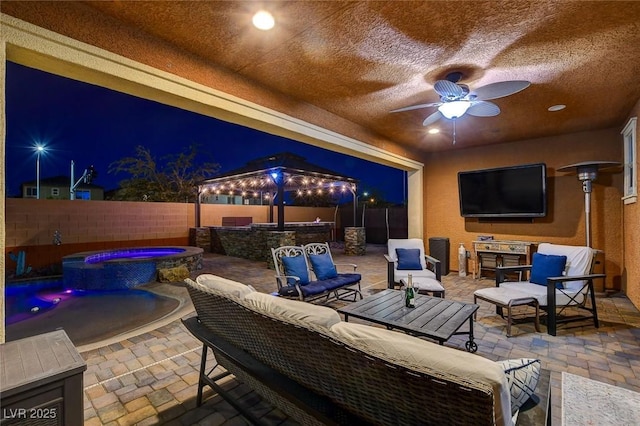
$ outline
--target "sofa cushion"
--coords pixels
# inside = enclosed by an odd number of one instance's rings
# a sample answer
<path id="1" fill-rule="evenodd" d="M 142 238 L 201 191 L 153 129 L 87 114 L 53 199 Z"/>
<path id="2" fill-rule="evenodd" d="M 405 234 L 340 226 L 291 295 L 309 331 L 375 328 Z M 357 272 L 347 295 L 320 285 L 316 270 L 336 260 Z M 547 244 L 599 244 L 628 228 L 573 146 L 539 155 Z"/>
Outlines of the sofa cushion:
<path id="1" fill-rule="evenodd" d="M 414 281 L 418 280 L 422 278 L 436 279 L 436 276 L 434 272 L 428 269 L 418 270 L 400 270 L 394 269 L 394 281 L 398 283 L 403 279 L 407 280 L 410 273 Z"/>
<path id="2" fill-rule="evenodd" d="M 529 282 L 502 282 L 499 287 L 516 291 L 523 294 L 525 296 L 534 297 L 537 299 L 540 306 L 548 306 L 547 297 L 547 290 L 546 286 L 542 286 L 537 284 L 533 284 Z M 556 289 L 556 306 L 567 305 L 573 305 L 582 303 L 585 297 L 583 293 L 566 288 L 564 289 Z M 575 300 L 570 300 L 573 296 Z"/>
<path id="3" fill-rule="evenodd" d="M 307 284 L 300 287 L 304 297 L 308 297 L 313 296 L 334 290 L 346 286 L 358 283 L 361 279 L 361 275 L 354 273 L 347 273 L 343 274 L 339 274 L 334 278 L 318 281 L 311 281 Z M 299 295 L 296 287 L 292 285 L 284 286 L 278 290 L 278 295 L 286 297 L 298 297 Z"/>
<path id="4" fill-rule="evenodd" d="M 285 275 L 290 276 L 294 276 L 299 278 L 299 284 L 304 285 L 309 284 L 309 276 L 306 261 L 304 256 L 284 256 L 281 258 L 285 271 Z M 295 279 L 291 278 L 288 278 L 287 281 L 289 285 L 295 284 Z"/>
<path id="5" fill-rule="evenodd" d="M 244 303 L 256 311 L 283 321 L 294 324 L 312 328 L 326 333 L 333 325 L 341 321 L 340 315 L 333 309 L 304 302 L 286 299 L 258 292 L 255 292 L 248 295 L 244 298 Z"/>
<path id="6" fill-rule="evenodd" d="M 244 298 L 246 295 L 255 291 L 253 287 L 222 277 L 211 274 L 201 274 L 196 278 L 196 282 L 201 285 L 220 294 L 234 297 L 240 299 Z"/>
<path id="7" fill-rule="evenodd" d="M 458 382 L 462 386 L 471 381 L 479 382 L 492 389 L 495 401 L 494 410 L 495 424 L 511 424 L 510 397 L 508 383 L 503 369 L 497 363 L 474 354 L 440 345 L 398 332 L 361 324 L 345 322 L 341 322 L 331 326 L 331 331 L 336 339 L 359 350 L 396 364 L 424 373 L 442 377 Z"/>
<path id="8" fill-rule="evenodd" d="M 536 359 L 524 358 L 500 361 L 496 362 L 505 372 L 509 386 L 511 397 L 511 405 L 512 415 L 515 415 L 524 404 L 534 393 L 540 377 L 541 364 L 540 360 Z"/>
<path id="9" fill-rule="evenodd" d="M 557 277 L 562 276 L 566 265 L 567 257 L 565 256 L 551 255 L 547 255 L 539 253 L 534 253 L 532 263 L 531 273 L 529 281 L 532 283 L 547 286 L 547 278 L 552 277 Z M 563 288 L 562 283 L 557 283 L 556 288 Z"/>
<path id="10" fill-rule="evenodd" d="M 328 291 L 332 290 L 357 283 L 361 281 L 361 275 L 357 273 L 345 273 L 339 274 L 336 277 L 319 281 L 314 281 L 309 284 L 319 283 Z M 303 287 L 303 292 L 305 289 Z"/>
<path id="11" fill-rule="evenodd" d="M 396 254 L 398 259 L 396 268 L 399 270 L 423 270 L 422 265 L 420 259 L 420 249 L 414 249 L 396 248 Z"/>
<path id="12" fill-rule="evenodd" d="M 328 291 L 326 283 L 328 281 L 310 281 L 307 285 L 301 286 L 301 289 L 304 297 L 308 297 L 317 295 Z"/>
<path id="13" fill-rule="evenodd" d="M 337 277 L 338 273 L 330 255 L 327 253 L 322 254 L 310 254 L 309 259 L 312 265 L 313 270 L 318 280 L 324 280 L 333 278 Z"/>

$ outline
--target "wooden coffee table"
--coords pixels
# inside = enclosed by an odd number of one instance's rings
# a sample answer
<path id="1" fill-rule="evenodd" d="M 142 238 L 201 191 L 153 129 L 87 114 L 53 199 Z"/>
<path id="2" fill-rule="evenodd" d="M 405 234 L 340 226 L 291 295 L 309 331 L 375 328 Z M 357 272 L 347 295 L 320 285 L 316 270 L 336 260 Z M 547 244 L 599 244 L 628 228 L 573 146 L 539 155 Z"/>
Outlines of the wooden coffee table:
<path id="1" fill-rule="evenodd" d="M 338 312 L 343 314 L 346 322 L 350 316 L 383 325 L 390 329 L 398 329 L 412 335 L 426 337 L 437 341 L 441 345 L 454 335 L 469 334 L 469 339 L 464 346 L 468 352 L 477 352 L 477 345 L 474 341 L 473 330 L 473 315 L 479 307 L 477 304 L 459 302 L 423 295 L 416 295 L 415 308 L 406 308 L 404 302 L 404 292 L 400 290 L 386 289 L 374 295 L 368 296 L 361 300 L 338 309 Z M 469 324 L 469 331 L 458 332 L 460 328 L 467 320 Z"/>

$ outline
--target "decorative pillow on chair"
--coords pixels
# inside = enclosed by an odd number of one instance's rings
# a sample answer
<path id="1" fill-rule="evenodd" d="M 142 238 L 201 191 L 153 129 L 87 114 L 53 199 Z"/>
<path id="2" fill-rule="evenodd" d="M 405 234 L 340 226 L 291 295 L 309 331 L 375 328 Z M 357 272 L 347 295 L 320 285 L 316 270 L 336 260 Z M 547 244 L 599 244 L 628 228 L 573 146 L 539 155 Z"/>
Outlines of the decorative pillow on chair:
<path id="1" fill-rule="evenodd" d="M 539 380 L 540 374 L 541 363 L 539 359 L 533 359 L 523 358 L 519 359 L 515 359 L 496 362 L 504 369 L 511 395 L 511 405 L 512 415 L 514 415 L 534 393 Z"/>
<path id="2" fill-rule="evenodd" d="M 398 261 L 397 268 L 399 270 L 423 270 L 420 257 L 420 249 L 407 249 L 397 248 L 396 253 Z"/>
<path id="3" fill-rule="evenodd" d="M 324 280 L 337 277 L 338 275 L 336 268 L 328 252 L 323 254 L 310 254 L 309 259 L 312 265 L 313 270 L 318 280 Z"/>
<path id="4" fill-rule="evenodd" d="M 305 262 L 304 256 L 283 256 L 281 259 L 287 276 L 295 276 L 300 278 L 299 284 L 304 285 L 309 284 L 309 278 L 306 261 Z M 295 279 L 291 278 L 287 279 L 288 284 L 292 285 L 295 284 Z"/>
<path id="5" fill-rule="evenodd" d="M 561 277 L 565 269 L 567 258 L 566 256 L 551 255 L 547 255 L 539 253 L 534 253 L 533 257 L 530 280 L 531 283 L 542 285 L 547 285 L 547 277 Z M 562 283 L 557 283 L 555 288 L 563 288 Z"/>

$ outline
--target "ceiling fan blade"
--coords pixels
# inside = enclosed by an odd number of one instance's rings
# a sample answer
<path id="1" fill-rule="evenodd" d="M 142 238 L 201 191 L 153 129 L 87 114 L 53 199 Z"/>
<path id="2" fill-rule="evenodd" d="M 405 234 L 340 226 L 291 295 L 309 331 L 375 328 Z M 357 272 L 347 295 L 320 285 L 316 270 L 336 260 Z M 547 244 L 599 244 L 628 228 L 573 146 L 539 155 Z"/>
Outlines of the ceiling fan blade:
<path id="1" fill-rule="evenodd" d="M 421 104 L 405 107 L 397 109 L 390 111 L 392 113 L 396 112 L 400 112 L 418 109 L 437 106 L 441 104 L 441 102 L 434 102 L 436 103 L 431 103 Z"/>
<path id="2" fill-rule="evenodd" d="M 482 117 L 489 117 L 498 115 L 500 112 L 500 108 L 495 104 L 491 102 L 485 101 L 480 101 L 475 103 L 467 109 L 466 113 L 473 116 Z"/>
<path id="3" fill-rule="evenodd" d="M 475 100 L 488 100 L 500 98 L 514 94 L 527 88 L 531 84 L 529 81 L 517 80 L 512 81 L 506 81 L 489 84 L 476 89 L 472 94 L 476 96 Z"/>
<path id="4" fill-rule="evenodd" d="M 442 113 L 439 111 L 437 111 L 427 117 L 423 122 L 423 126 L 428 126 L 439 120 L 439 119 L 443 117 Z"/>
<path id="5" fill-rule="evenodd" d="M 464 89 L 457 84 L 447 80 L 437 80 L 434 85 L 434 89 L 440 96 L 451 99 L 456 99 L 462 97 L 465 93 Z"/>

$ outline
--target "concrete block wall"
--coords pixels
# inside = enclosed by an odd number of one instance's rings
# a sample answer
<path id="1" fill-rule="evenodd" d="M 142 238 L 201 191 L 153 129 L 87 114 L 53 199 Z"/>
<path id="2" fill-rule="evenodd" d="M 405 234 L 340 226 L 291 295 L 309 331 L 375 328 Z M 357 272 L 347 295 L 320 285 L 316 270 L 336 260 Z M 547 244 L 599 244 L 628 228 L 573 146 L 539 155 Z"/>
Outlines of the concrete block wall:
<path id="1" fill-rule="evenodd" d="M 16 265 L 9 257 L 10 252 L 26 251 L 26 264 L 34 269 L 53 268 L 61 264 L 62 257 L 79 252 L 129 247 L 152 246 L 189 245 L 189 229 L 195 227 L 195 204 L 137 202 L 28 199 L 8 198 L 6 202 L 5 239 L 5 274 L 10 276 Z M 201 221 L 204 226 L 220 226 L 223 216 L 252 216 L 254 224 L 268 222 L 268 206 L 201 205 Z M 285 211 L 285 221 L 310 221 L 318 217 L 327 221 L 333 220 L 334 208 L 315 208 L 286 206 Z M 62 244 L 54 245 L 54 235 L 56 231 L 60 232 Z"/>

